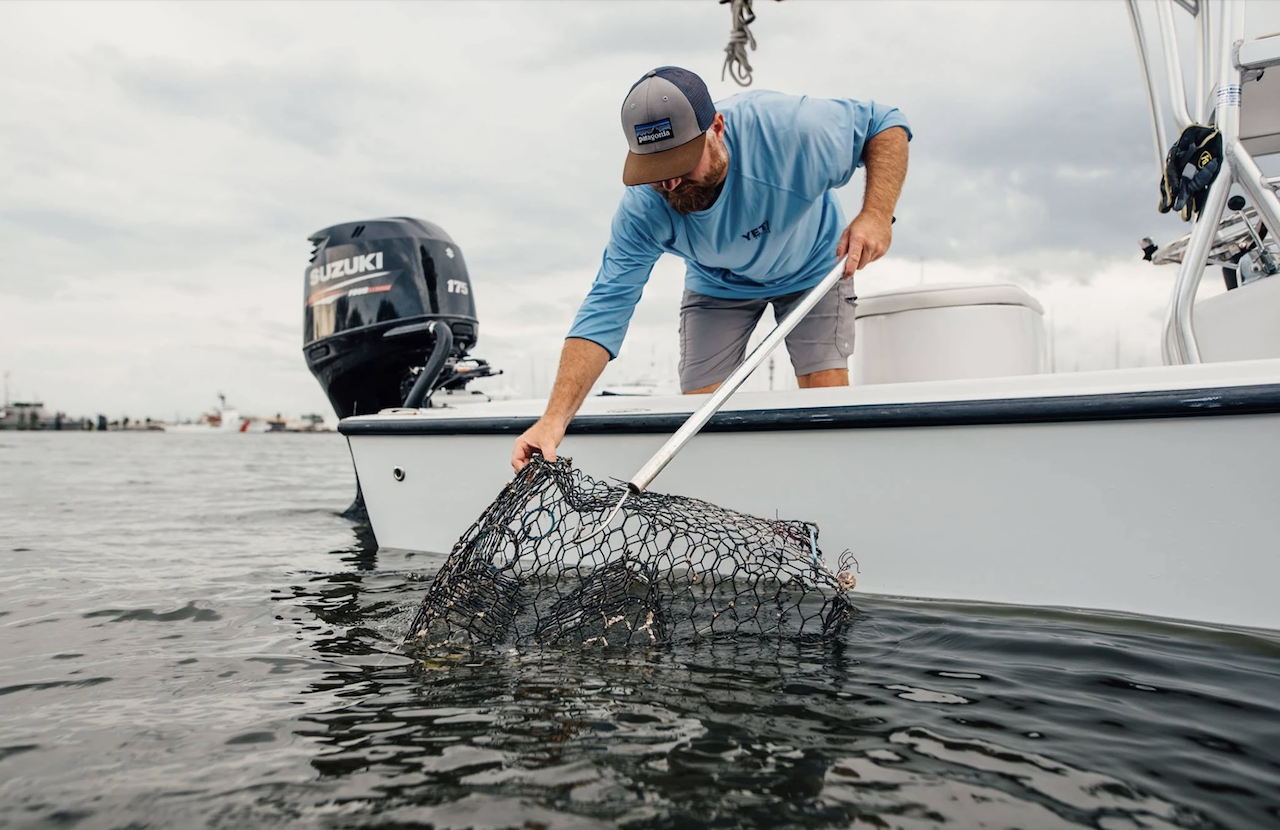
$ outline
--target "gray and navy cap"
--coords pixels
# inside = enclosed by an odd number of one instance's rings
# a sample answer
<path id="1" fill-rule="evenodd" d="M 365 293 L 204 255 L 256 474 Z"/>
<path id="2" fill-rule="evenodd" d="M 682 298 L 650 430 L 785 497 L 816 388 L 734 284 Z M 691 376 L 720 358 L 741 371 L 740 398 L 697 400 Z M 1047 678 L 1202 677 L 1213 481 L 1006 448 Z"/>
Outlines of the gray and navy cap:
<path id="1" fill-rule="evenodd" d="M 630 186 L 657 182 L 686 175 L 697 166 L 702 156 L 707 131 L 711 126 L 716 111 L 705 83 L 693 72 L 675 66 L 664 66 L 652 70 L 634 84 L 624 101 L 621 118 L 630 149 L 623 171 L 623 183 Z"/>

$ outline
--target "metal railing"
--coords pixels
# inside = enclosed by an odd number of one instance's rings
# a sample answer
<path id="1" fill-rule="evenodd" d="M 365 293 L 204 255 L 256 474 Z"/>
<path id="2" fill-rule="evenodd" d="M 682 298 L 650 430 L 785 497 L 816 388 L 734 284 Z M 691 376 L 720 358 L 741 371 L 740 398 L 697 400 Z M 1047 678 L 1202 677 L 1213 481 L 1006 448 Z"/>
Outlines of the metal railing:
<path id="1" fill-rule="evenodd" d="M 1167 313 L 1162 348 L 1165 364 L 1199 363 L 1200 357 L 1193 326 L 1192 307 L 1231 188 L 1237 184 L 1251 200 L 1273 238 L 1280 238 L 1280 202 L 1271 182 L 1239 141 L 1242 73 L 1280 64 L 1280 37 L 1270 43 L 1243 44 L 1243 18 L 1240 0 L 1155 0 L 1170 111 L 1179 133 L 1194 121 L 1203 124 L 1209 109 L 1209 90 L 1213 91 L 1213 120 L 1223 139 L 1222 164 L 1208 194 L 1202 213 L 1194 219 L 1190 238 L 1183 256 Z M 1152 63 L 1139 0 L 1126 0 L 1151 109 L 1159 170 L 1163 170 L 1165 155 L 1171 145 L 1167 132 L 1157 69 Z M 1173 13 L 1173 3 L 1194 16 L 1196 28 L 1196 56 L 1195 101 L 1188 107 Z"/>

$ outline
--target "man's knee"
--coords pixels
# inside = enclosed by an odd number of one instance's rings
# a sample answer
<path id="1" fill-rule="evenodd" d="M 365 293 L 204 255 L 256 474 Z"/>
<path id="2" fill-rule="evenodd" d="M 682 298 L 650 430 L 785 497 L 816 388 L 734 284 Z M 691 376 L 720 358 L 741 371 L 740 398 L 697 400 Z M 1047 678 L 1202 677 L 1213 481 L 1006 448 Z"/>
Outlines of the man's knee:
<path id="1" fill-rule="evenodd" d="M 797 381 L 800 388 L 836 387 L 849 385 L 848 368 L 837 368 L 822 370 L 797 376 Z"/>

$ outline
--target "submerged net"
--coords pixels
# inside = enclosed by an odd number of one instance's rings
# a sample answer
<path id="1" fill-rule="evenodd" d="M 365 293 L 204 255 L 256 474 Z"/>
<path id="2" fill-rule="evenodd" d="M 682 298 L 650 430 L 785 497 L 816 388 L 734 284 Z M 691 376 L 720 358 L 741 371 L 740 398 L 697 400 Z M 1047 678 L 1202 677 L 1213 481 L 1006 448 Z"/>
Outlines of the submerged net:
<path id="1" fill-rule="evenodd" d="M 853 612 L 848 594 L 855 582 L 842 561 L 839 576 L 826 567 L 817 544 L 817 526 L 807 522 L 759 519 L 691 498 L 645 492 L 628 496 L 621 510 L 602 531 L 591 533 L 614 510 L 623 490 L 574 470 L 568 458 L 551 462 L 536 456 L 505 488 L 457 544 L 434 579 L 409 630 L 407 646 L 428 648 L 458 644 L 487 645 L 551 644 L 620 646 L 749 636 L 823 638 L 834 635 Z"/>

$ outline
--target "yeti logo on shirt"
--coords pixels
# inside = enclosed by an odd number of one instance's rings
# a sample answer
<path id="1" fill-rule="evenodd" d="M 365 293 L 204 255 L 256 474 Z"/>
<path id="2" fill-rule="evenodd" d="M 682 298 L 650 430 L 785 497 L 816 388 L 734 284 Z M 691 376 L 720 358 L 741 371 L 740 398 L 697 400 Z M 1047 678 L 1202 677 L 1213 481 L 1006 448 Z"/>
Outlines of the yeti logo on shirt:
<path id="1" fill-rule="evenodd" d="M 744 240 L 751 240 L 758 239 L 764 234 L 769 233 L 770 227 L 770 223 L 766 220 L 760 225 L 741 235 Z"/>

